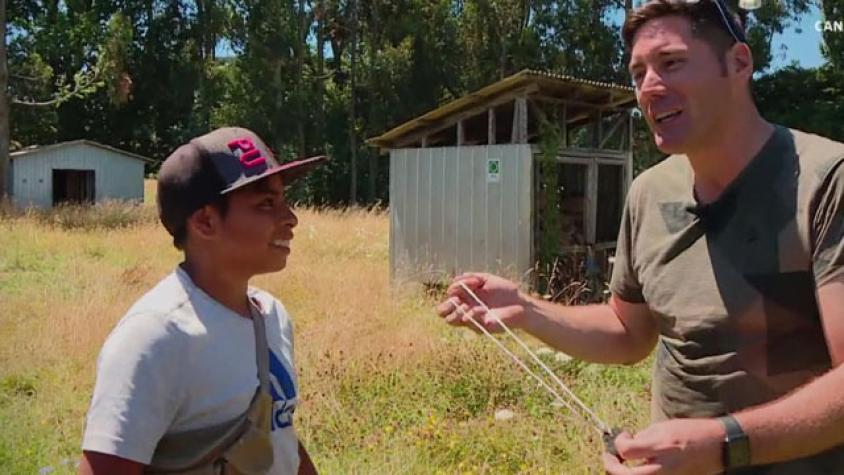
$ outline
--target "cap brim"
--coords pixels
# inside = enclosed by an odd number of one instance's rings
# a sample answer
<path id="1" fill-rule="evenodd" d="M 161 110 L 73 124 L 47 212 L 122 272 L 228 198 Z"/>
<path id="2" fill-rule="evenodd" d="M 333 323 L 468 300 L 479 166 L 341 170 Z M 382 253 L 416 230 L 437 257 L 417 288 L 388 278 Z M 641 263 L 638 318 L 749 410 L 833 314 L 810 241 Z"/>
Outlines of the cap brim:
<path id="1" fill-rule="evenodd" d="M 322 165 L 329 161 L 328 157 L 324 155 L 320 155 L 300 160 L 289 162 L 276 167 L 272 168 L 261 174 L 240 182 L 236 185 L 223 190 L 220 194 L 225 194 L 244 187 L 273 175 L 280 174 L 286 187 L 317 167 Z"/>

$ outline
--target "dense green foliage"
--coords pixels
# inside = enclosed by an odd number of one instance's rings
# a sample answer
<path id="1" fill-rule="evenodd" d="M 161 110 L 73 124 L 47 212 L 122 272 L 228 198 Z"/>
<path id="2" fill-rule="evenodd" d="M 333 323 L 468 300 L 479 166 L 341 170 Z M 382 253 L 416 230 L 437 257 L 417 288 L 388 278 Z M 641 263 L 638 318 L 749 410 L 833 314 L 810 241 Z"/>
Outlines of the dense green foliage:
<path id="1" fill-rule="evenodd" d="M 334 156 L 332 165 L 295 189 L 296 200 L 327 204 L 387 201 L 387 161 L 363 141 L 442 103 L 527 67 L 551 70 L 592 79 L 628 83 L 619 31 L 626 2 L 619 0 L 192 0 L 107 0 L 10 0 L 7 6 L 9 87 L 10 97 L 33 101 L 50 97 L 95 70 L 102 73 L 90 90 L 48 108 L 11 105 L 11 148 L 85 137 L 160 159 L 182 142 L 216 125 L 237 124 L 255 129 L 284 158 L 321 152 Z M 770 73 L 771 38 L 807 13 L 812 0 L 765 1 L 763 7 L 747 17 L 760 78 L 756 90 L 764 111 L 792 126 L 822 132 L 844 140 L 838 113 L 842 102 L 841 74 L 844 34 L 826 33 L 828 67 L 817 71 L 791 68 Z M 636 148 L 643 166 L 659 158 L 648 146 L 649 136 L 641 123 Z M 827 0 L 821 8 L 831 20 L 842 15 L 842 0 Z M 798 89 L 810 98 L 796 107 L 790 96 Z"/>

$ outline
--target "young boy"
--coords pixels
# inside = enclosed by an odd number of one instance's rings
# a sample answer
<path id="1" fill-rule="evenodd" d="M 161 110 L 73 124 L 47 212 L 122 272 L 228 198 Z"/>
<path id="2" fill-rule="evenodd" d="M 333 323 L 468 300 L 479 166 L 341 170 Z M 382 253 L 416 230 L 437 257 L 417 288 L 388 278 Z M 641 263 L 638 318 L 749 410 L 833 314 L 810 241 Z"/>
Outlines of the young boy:
<path id="1" fill-rule="evenodd" d="M 107 339 L 98 360 L 97 377 L 83 440 L 82 474 L 138 474 L 147 471 L 172 471 L 174 456 L 197 473 L 316 473 L 291 423 L 298 392 L 293 361 L 293 334 L 289 317 L 281 303 L 266 292 L 247 286 L 251 277 L 285 268 L 297 219 L 285 199 L 284 187 L 328 159 L 322 156 L 281 165 L 256 134 L 242 128 L 223 128 L 194 139 L 179 148 L 163 162 L 158 179 L 158 206 L 160 220 L 171 235 L 175 246 L 184 252 L 184 262 L 132 306 Z M 261 360 L 270 377 L 261 379 Z M 190 460 L 196 453 L 206 454 L 201 460 Z M 266 401 L 263 417 L 259 406 L 262 400 Z M 242 452 L 234 457 L 232 445 Z M 247 461 L 238 466 L 237 457 Z M 265 332 L 266 346 L 260 337 Z"/>

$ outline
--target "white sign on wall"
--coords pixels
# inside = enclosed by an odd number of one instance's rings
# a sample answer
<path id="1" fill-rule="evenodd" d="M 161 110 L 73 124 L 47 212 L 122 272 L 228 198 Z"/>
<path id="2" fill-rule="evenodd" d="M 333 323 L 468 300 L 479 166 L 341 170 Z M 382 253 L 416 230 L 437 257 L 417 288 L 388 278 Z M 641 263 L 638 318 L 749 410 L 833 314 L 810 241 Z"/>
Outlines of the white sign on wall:
<path id="1" fill-rule="evenodd" d="M 500 183 L 501 166 L 501 162 L 500 158 L 491 158 L 487 160 L 487 183 Z"/>

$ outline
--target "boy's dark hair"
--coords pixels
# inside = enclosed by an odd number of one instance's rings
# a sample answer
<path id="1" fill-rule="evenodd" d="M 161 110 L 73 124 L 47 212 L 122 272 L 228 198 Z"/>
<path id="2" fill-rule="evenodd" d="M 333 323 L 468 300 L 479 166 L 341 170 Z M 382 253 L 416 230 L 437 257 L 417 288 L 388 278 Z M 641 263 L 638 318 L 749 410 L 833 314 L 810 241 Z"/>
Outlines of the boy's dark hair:
<path id="1" fill-rule="evenodd" d="M 173 245 L 178 249 L 184 251 L 187 238 L 187 221 L 185 221 L 183 225 L 175 228 L 172 236 L 173 238 Z M 220 213 L 221 217 L 225 218 L 228 212 L 229 206 L 229 195 L 222 195 L 207 205 L 214 207 Z"/>
<path id="2" fill-rule="evenodd" d="M 642 26 L 651 20 L 667 16 L 680 16 L 686 18 L 690 21 L 693 35 L 708 44 L 717 57 L 722 69 L 722 73 L 726 75 L 726 63 L 725 54 L 737 40 L 730 32 L 715 2 L 719 0 L 701 0 L 695 3 L 673 0 L 652 0 L 638 8 L 628 11 L 622 30 L 622 36 L 626 47 L 628 51 L 632 50 L 635 36 Z M 738 28 L 737 34 L 743 37 L 744 33 L 741 21 L 734 13 L 724 7 L 726 15 L 731 16 L 733 21 L 732 28 Z"/>

